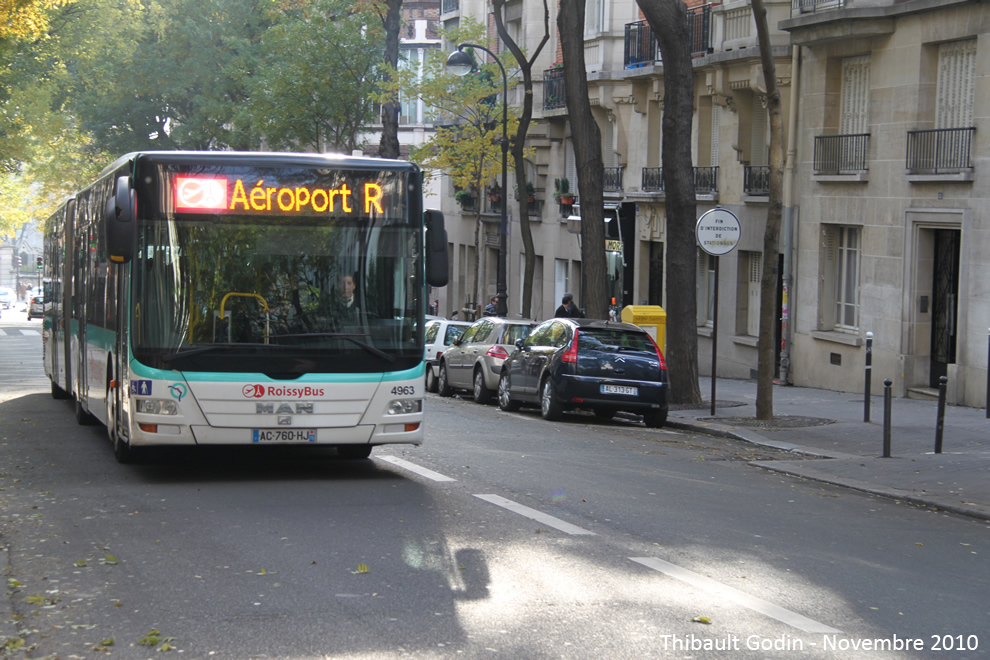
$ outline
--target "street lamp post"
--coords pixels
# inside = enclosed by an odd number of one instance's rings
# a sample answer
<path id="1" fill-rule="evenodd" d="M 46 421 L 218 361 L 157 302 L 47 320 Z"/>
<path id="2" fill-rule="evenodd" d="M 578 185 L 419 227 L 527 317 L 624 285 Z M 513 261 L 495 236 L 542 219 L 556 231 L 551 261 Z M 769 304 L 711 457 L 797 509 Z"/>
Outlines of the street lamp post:
<path id="1" fill-rule="evenodd" d="M 500 143 L 502 155 L 501 172 L 501 187 L 502 193 L 500 203 L 499 246 L 497 268 L 496 312 L 498 316 L 507 316 L 507 273 L 506 260 L 508 223 L 507 218 L 507 165 L 509 145 L 507 134 L 507 77 L 504 67 L 494 53 L 483 46 L 461 42 L 455 52 L 451 53 L 446 62 L 447 71 L 455 75 L 462 76 L 470 73 L 473 68 L 473 63 L 469 55 L 464 52 L 463 48 L 475 48 L 489 54 L 498 65 L 502 75 L 503 83 L 502 136 Z"/>

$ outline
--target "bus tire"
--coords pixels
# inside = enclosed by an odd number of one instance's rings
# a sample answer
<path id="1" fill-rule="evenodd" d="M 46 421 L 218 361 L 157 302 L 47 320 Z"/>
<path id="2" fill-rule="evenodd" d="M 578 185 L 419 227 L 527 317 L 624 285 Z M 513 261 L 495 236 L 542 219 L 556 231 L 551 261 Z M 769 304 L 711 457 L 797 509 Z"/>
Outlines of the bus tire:
<path id="1" fill-rule="evenodd" d="M 116 400 L 114 393 L 113 388 L 108 385 L 106 399 L 106 408 L 107 430 L 109 439 L 111 443 L 116 460 L 122 464 L 129 464 L 135 462 L 136 451 L 132 449 L 128 441 L 122 437 L 118 423 L 118 414 Z"/>
<path id="2" fill-rule="evenodd" d="M 76 397 L 75 402 L 75 409 L 74 411 L 76 420 L 78 425 L 87 426 L 95 424 L 95 418 L 83 408 L 80 400 Z"/>
<path id="3" fill-rule="evenodd" d="M 53 380 L 51 383 L 51 394 L 52 398 L 58 400 L 62 400 L 67 398 L 67 392 L 63 389 Z"/>

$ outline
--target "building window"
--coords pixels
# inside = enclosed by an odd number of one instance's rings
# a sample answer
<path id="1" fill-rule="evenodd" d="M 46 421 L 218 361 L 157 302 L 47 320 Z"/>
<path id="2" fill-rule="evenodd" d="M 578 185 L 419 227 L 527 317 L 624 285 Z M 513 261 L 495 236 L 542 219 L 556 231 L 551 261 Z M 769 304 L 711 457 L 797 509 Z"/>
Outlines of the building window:
<path id="1" fill-rule="evenodd" d="M 822 225 L 822 260 L 823 272 L 822 277 L 821 316 L 820 325 L 822 330 L 857 331 L 859 327 L 860 289 L 859 277 L 861 253 L 861 228 L 838 225 Z"/>
<path id="2" fill-rule="evenodd" d="M 761 289 L 763 256 L 761 252 L 740 252 L 739 267 L 740 271 L 738 280 L 740 284 L 738 291 L 737 334 L 755 337 L 759 336 Z"/>
<path id="3" fill-rule="evenodd" d="M 936 94 L 936 129 L 967 128 L 974 126 L 973 114 L 975 86 L 976 39 L 957 42 L 945 43 L 939 46 L 937 89 Z"/>
<path id="4" fill-rule="evenodd" d="M 871 59 L 869 55 L 852 57 L 842 59 L 842 77 L 840 101 L 840 118 L 839 135 L 865 134 L 869 132 L 869 101 L 870 71 Z"/>

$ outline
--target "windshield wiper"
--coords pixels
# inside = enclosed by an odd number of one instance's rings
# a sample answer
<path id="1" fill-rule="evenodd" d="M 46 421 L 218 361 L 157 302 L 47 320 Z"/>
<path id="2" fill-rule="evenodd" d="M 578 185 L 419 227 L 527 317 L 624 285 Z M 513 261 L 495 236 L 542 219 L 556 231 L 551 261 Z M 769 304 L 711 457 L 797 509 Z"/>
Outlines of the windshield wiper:
<path id="1" fill-rule="evenodd" d="M 356 333 L 341 333 L 325 332 L 323 333 L 307 333 L 285 334 L 273 335 L 270 339 L 277 340 L 283 338 L 329 337 L 342 339 L 348 341 L 370 353 L 390 363 L 394 363 L 398 358 L 356 338 L 357 337 L 364 337 L 368 334 Z"/>
<path id="2" fill-rule="evenodd" d="M 162 355 L 161 360 L 165 362 L 169 362 L 174 360 L 212 351 L 220 349 L 228 349 L 240 347 L 269 347 L 273 346 L 272 344 L 254 343 L 241 343 L 209 344 L 190 348 L 177 350 L 173 353 Z M 280 345 L 279 348 L 285 348 Z"/>

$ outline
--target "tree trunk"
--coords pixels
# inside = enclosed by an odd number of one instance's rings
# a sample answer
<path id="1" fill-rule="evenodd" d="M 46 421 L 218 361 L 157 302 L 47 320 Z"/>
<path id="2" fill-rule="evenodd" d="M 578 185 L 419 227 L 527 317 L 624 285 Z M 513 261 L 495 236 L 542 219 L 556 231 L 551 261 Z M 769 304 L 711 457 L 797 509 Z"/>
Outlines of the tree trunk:
<path id="1" fill-rule="evenodd" d="M 523 276 L 521 316 L 525 318 L 532 318 L 532 290 L 536 259 L 528 210 L 527 187 L 524 156 L 525 142 L 533 112 L 533 90 L 532 65 L 549 39 L 549 11 L 546 0 L 544 0 L 544 24 L 545 30 L 543 38 L 529 60 L 504 27 L 503 12 L 505 0 L 493 0 L 493 6 L 496 28 L 503 42 L 516 59 L 523 77 L 524 95 L 524 102 L 515 137 L 511 144 L 511 149 L 519 194 L 519 207 L 520 227 L 525 259 Z"/>
<path id="2" fill-rule="evenodd" d="M 591 111 L 584 54 L 585 0 L 566 0 L 560 4 L 557 21 L 563 56 L 567 108 L 576 159 L 581 220 L 581 247 L 583 284 L 581 300 L 588 318 L 607 319 L 609 306 L 605 247 L 602 143 L 600 130 Z"/>
<path id="3" fill-rule="evenodd" d="M 762 0 L 752 0 L 753 15 L 756 22 L 764 79 L 767 95 L 767 105 L 770 122 L 770 144 L 769 165 L 770 169 L 769 200 L 763 250 L 763 271 L 761 281 L 760 326 L 758 342 L 758 367 L 756 413 L 757 420 L 769 420 L 773 418 L 773 382 L 775 354 L 774 347 L 776 323 L 776 297 L 778 277 L 778 267 L 779 237 L 782 215 L 783 156 L 784 152 L 780 93 L 776 81 L 775 67 L 769 37 L 765 7 Z"/>
<path id="4" fill-rule="evenodd" d="M 662 159 L 664 187 L 666 192 L 667 265 L 666 269 L 667 313 L 667 358 L 671 403 L 696 404 L 702 401 L 698 379 L 697 294 L 696 272 L 697 246 L 695 234 L 697 215 L 691 144 L 693 114 L 694 82 L 685 4 L 680 0 L 637 0 L 658 41 L 663 61 L 664 82 Z"/>
<path id="5" fill-rule="evenodd" d="M 379 148 L 379 155 L 383 158 L 397 159 L 400 155 L 400 147 L 398 138 L 399 114 L 400 106 L 397 98 L 382 104 L 381 119 L 383 126 Z M 399 56 L 401 15 L 402 0 L 386 0 L 387 13 L 383 19 L 386 37 L 385 50 L 385 59 L 387 66 L 393 70 L 397 69 Z"/>

